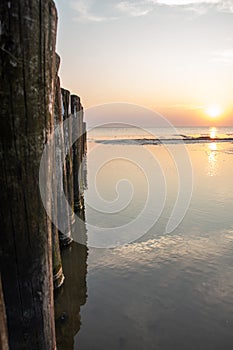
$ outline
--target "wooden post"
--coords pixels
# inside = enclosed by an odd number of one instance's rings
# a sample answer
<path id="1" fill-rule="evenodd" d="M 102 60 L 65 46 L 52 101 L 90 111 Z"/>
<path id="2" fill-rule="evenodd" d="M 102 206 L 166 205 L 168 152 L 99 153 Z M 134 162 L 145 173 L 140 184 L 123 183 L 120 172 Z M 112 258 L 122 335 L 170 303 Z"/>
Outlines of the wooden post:
<path id="1" fill-rule="evenodd" d="M 83 180 L 84 190 L 88 188 L 87 179 L 87 147 L 87 133 L 86 122 L 83 123 L 84 131 L 84 139 L 83 144 L 84 148 L 83 155 L 83 159 L 82 163 L 83 167 L 82 172 Z"/>
<path id="2" fill-rule="evenodd" d="M 84 159 L 86 152 L 86 123 L 83 122 L 83 118 L 84 114 L 83 108 L 81 105 L 81 112 L 80 110 L 81 118 L 81 123 L 82 135 L 80 148 L 81 150 L 81 160 L 80 179 L 80 197 L 82 205 L 83 207 L 84 205 L 84 192 L 86 179 L 85 178 L 85 159 Z"/>
<path id="3" fill-rule="evenodd" d="M 62 228 L 59 232 L 59 238 L 61 247 L 69 245 L 72 241 L 71 230 L 71 223 L 69 219 L 68 212 L 68 203 L 64 203 L 62 200 L 62 195 L 64 191 L 67 197 L 68 192 L 67 175 L 66 168 L 66 164 L 62 164 L 62 160 L 64 156 L 65 152 L 64 137 L 64 132 L 62 127 L 60 127 L 57 132 L 55 141 L 56 155 L 56 168 L 57 190 L 57 217 L 58 227 Z M 55 124 L 55 129 L 61 125 L 63 121 L 62 110 L 62 97 L 61 93 L 60 80 L 57 75 L 56 81 L 55 104 L 55 110 L 54 112 L 55 116 L 54 120 Z M 57 54 L 57 71 L 60 64 L 60 59 Z"/>
<path id="4" fill-rule="evenodd" d="M 77 127 L 79 131 L 80 136 L 73 146 L 74 183 L 74 198 L 75 210 L 76 212 L 82 209 L 84 205 L 84 190 L 85 186 L 84 181 L 85 183 L 84 176 L 84 166 L 83 162 L 86 149 L 86 123 L 83 122 L 83 108 L 80 102 L 80 98 L 75 95 L 71 95 L 71 112 L 77 120 Z"/>
<path id="5" fill-rule="evenodd" d="M 61 287 L 64 282 L 65 277 L 64 276 L 62 266 L 61 258 L 59 241 L 58 232 L 57 228 L 52 224 L 53 244 L 53 277 L 54 289 L 57 289 Z"/>
<path id="6" fill-rule="evenodd" d="M 82 207 L 81 195 L 80 190 L 80 175 L 79 173 L 81 164 L 82 154 L 82 148 L 81 139 L 82 141 L 81 115 L 80 110 L 81 112 L 81 106 L 80 99 L 77 95 L 72 95 L 71 98 L 71 112 L 75 120 L 75 126 L 77 129 L 77 133 L 75 129 L 76 136 L 79 132 L 80 136 L 73 145 L 73 172 L 74 194 L 74 207 L 75 211 L 80 210 Z"/>
<path id="7" fill-rule="evenodd" d="M 56 72 L 55 52 L 57 17 L 56 9 L 53 1 L 49 0 L 40 1 L 36 0 L 1 0 L 0 5 L 1 34 L 0 75 L 1 82 L 0 95 L 1 99 L 0 118 L 0 184 L 1 190 L 0 203 L 1 233 L 0 237 L 1 249 L 0 259 L 3 289 L 7 315 L 10 349 L 56 349 L 54 321 L 53 290 L 52 259 L 52 240 L 51 223 L 47 216 L 41 200 L 39 188 L 39 170 L 41 157 L 44 146 L 53 128 L 54 87 Z M 49 159 L 45 171 L 48 177 L 52 174 Z"/>
<path id="8" fill-rule="evenodd" d="M 70 219 L 71 231 L 72 229 L 75 221 L 74 212 L 74 197 L 73 176 L 73 152 L 72 148 L 73 147 L 69 148 L 69 144 L 72 139 L 72 121 L 69 121 L 67 126 L 64 129 L 64 140 L 66 155 L 66 164 L 67 186 L 67 198 L 69 203 L 72 210 L 72 214 L 70 218 Z M 62 89 L 61 88 L 62 98 L 62 107 L 63 121 L 66 121 L 71 115 L 70 93 L 68 90 Z"/>
<path id="9" fill-rule="evenodd" d="M 58 222 L 54 222 L 52 225 L 52 236 L 53 266 L 53 281 L 55 289 L 59 288 L 64 282 L 64 277 L 62 267 L 61 256 L 60 251 L 58 231 L 56 224 Z M 55 138 L 55 142 L 53 142 L 53 152 L 52 167 L 53 171 L 52 182 L 53 193 L 52 200 L 53 211 L 56 215 L 57 220 L 58 218 L 58 192 L 57 190 L 58 186 L 58 182 L 61 182 L 62 169 L 57 169 L 62 167 L 57 158 L 60 154 L 59 149 L 59 139 Z M 55 95 L 54 118 L 54 130 L 57 125 L 57 116 L 55 110 L 57 111 L 56 105 L 57 95 L 58 72 L 60 64 L 60 59 L 58 55 L 56 55 L 56 66 L 55 89 Z"/>

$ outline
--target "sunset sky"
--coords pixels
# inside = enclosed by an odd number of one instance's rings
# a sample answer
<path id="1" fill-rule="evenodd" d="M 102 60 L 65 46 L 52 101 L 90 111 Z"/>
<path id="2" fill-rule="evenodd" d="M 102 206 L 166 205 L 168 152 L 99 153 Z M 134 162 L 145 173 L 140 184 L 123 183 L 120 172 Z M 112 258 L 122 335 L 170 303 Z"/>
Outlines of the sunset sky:
<path id="1" fill-rule="evenodd" d="M 60 74 L 64 87 L 81 96 L 84 107 L 88 108 L 98 104 L 113 102 L 127 102 L 141 105 L 161 113 L 176 125 L 233 125 L 233 0 L 211 0 L 207 1 L 191 0 L 137 0 L 127 1 L 105 0 L 56 0 L 59 16 L 59 28 L 57 50 L 62 59 Z"/>

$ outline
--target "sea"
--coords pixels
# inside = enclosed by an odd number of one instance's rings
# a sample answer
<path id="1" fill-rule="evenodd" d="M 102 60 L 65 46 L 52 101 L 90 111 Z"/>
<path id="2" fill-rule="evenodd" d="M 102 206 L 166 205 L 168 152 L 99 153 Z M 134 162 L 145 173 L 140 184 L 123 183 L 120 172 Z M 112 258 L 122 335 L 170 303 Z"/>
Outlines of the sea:
<path id="1" fill-rule="evenodd" d="M 82 169 L 85 173 L 85 207 L 79 214 L 80 228 L 74 235 L 74 241 L 70 247 L 62 251 L 63 267 L 66 278 L 64 285 L 55 296 L 56 333 L 58 350 L 78 349 L 83 350 L 231 350 L 233 346 L 233 205 L 233 127 L 209 127 L 150 128 L 108 127 L 89 130 L 87 150 Z M 85 236 L 85 243 L 78 238 Z"/>

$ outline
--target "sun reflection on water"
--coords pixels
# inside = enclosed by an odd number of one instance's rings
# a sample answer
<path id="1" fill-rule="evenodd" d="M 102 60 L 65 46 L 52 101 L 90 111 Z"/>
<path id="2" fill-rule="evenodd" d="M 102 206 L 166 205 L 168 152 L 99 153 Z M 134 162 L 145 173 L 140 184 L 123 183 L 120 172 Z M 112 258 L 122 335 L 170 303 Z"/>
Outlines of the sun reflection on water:
<path id="1" fill-rule="evenodd" d="M 218 151 L 217 143 L 213 142 L 212 142 L 208 144 L 208 176 L 210 176 L 212 177 L 217 175 L 218 166 L 217 161 L 217 149 Z"/>
<path id="2" fill-rule="evenodd" d="M 211 139 L 215 139 L 217 135 L 217 131 L 218 131 L 215 127 L 211 127 L 209 130 L 209 135 Z"/>
<path id="3" fill-rule="evenodd" d="M 209 146 L 209 150 L 212 151 L 217 151 L 217 143 L 213 142 L 212 142 L 207 146 Z M 210 153 L 213 155 L 213 152 Z"/>

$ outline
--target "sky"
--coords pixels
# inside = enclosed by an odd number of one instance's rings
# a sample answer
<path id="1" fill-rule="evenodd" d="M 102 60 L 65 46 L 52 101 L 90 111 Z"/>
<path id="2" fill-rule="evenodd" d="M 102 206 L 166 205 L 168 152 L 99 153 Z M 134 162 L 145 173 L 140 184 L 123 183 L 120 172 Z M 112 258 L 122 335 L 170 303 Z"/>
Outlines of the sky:
<path id="1" fill-rule="evenodd" d="M 160 113 L 177 126 L 214 125 L 233 125 L 233 0 L 128 0 L 124 1 L 110 0 L 56 0 L 59 18 L 57 50 L 62 60 L 60 74 L 63 87 L 68 89 L 81 97 L 85 109 L 104 103 L 129 103 L 136 104 Z"/>

